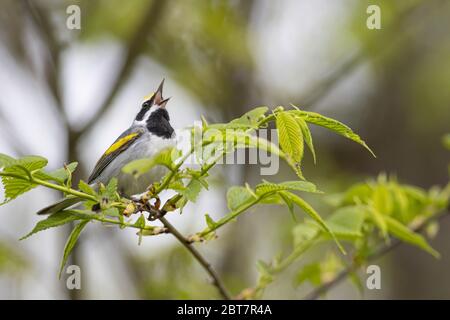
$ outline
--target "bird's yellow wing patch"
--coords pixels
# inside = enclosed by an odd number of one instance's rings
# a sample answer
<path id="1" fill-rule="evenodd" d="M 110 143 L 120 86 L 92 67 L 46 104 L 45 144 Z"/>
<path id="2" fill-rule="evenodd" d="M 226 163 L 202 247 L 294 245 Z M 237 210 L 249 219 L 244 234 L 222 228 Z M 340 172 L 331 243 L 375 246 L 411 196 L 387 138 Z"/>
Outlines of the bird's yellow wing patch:
<path id="1" fill-rule="evenodd" d="M 128 142 L 140 134 L 138 133 L 132 133 L 118 140 L 113 144 L 105 151 L 104 155 L 108 155 L 112 153 L 120 148 Z"/>

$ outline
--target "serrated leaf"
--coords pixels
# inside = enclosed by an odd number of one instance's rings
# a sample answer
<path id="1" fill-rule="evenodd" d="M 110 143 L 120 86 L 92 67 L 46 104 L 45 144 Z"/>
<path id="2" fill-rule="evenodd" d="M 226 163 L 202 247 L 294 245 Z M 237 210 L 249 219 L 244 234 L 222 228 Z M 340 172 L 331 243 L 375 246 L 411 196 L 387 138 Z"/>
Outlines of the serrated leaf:
<path id="1" fill-rule="evenodd" d="M 38 222 L 32 230 L 31 232 L 19 239 L 23 240 L 29 237 L 34 234 L 47 229 L 60 226 L 73 221 L 78 220 L 81 218 L 75 215 L 74 215 L 67 211 L 63 211 L 52 214 L 45 219 Z"/>
<path id="2" fill-rule="evenodd" d="M 268 107 L 262 106 L 264 107 L 257 107 L 238 118 L 233 120 L 228 123 L 222 123 L 210 125 L 209 124 L 208 128 L 217 129 L 246 129 L 251 128 L 255 129 L 258 127 L 258 123 L 264 116 L 268 111 Z"/>
<path id="3" fill-rule="evenodd" d="M 38 185 L 30 182 L 29 176 L 34 172 L 45 167 L 48 161 L 45 158 L 37 156 L 26 156 L 19 159 L 14 159 L 1 153 L 1 165 L 3 168 L 2 173 L 6 175 L 1 176 L 1 180 L 5 190 L 5 199 L 3 204 L 12 200 L 32 189 Z M 9 174 L 17 176 L 18 177 L 6 176 Z"/>
<path id="4" fill-rule="evenodd" d="M 312 154 L 314 164 L 316 164 L 316 156 L 314 147 L 311 133 L 309 128 L 307 124 L 302 118 L 298 117 L 297 116 L 296 120 L 300 127 L 302 132 L 304 141 Z"/>
<path id="5" fill-rule="evenodd" d="M 264 106 L 263 107 L 259 107 L 255 108 L 238 118 L 231 121 L 227 127 L 228 128 L 233 127 L 233 125 L 240 125 L 242 124 L 252 128 L 257 128 L 257 123 L 258 125 L 259 120 L 261 120 L 267 112 L 269 108 Z"/>
<path id="6" fill-rule="evenodd" d="M 294 191 L 300 191 L 313 193 L 317 193 L 319 192 L 314 184 L 310 182 L 304 181 L 288 181 L 276 184 L 277 183 L 272 183 L 264 180 L 263 183 L 258 184 L 255 188 L 256 194 L 260 195 L 272 192 L 289 190 Z"/>
<path id="7" fill-rule="evenodd" d="M 276 124 L 279 140 L 280 145 L 282 150 L 289 156 L 296 165 L 300 164 L 303 157 L 303 138 L 301 129 L 293 116 L 286 112 L 281 112 L 276 115 Z"/>
<path id="8" fill-rule="evenodd" d="M 70 234 L 65 246 L 63 256 L 60 264 L 60 268 L 58 277 L 61 278 L 61 276 L 63 269 L 67 262 L 67 260 L 70 254 L 75 246 L 81 232 L 89 221 L 90 220 L 84 220 L 77 224 Z"/>
<path id="9" fill-rule="evenodd" d="M 20 166 L 26 169 L 30 172 L 44 168 L 47 164 L 48 160 L 42 157 L 38 156 L 26 156 L 16 160 L 13 164 L 9 166 L 4 168 L 5 170 L 14 167 Z"/>
<path id="10" fill-rule="evenodd" d="M 361 145 L 365 148 L 375 157 L 376 157 L 374 153 L 360 137 L 359 135 L 353 132 L 353 130 L 346 125 L 341 122 L 331 118 L 329 118 L 317 113 L 300 110 L 290 111 L 300 116 L 307 122 L 324 127 L 357 143 Z"/>
<path id="11" fill-rule="evenodd" d="M 5 154 L 0 153 L 0 168 L 2 168 L 10 166 L 17 160 Z"/>
<path id="12" fill-rule="evenodd" d="M 110 199 L 114 199 L 116 198 L 118 183 L 118 179 L 114 177 L 108 182 L 108 183 L 105 190 L 105 194 L 104 195 L 108 197 Z"/>
<path id="13" fill-rule="evenodd" d="M 8 202 L 29 191 L 37 186 L 36 184 L 31 183 L 25 179 L 21 179 L 2 176 L 1 179 L 2 182 L 5 190 L 4 194 L 5 198 L 3 202 L 0 204 L 4 204 Z"/>
<path id="14" fill-rule="evenodd" d="M 234 187 L 229 188 L 227 192 L 227 204 L 230 211 L 235 211 L 243 205 L 254 199 L 253 195 L 247 188 L 239 186 L 232 186 Z"/>
<path id="15" fill-rule="evenodd" d="M 80 180 L 78 186 L 79 190 L 85 193 L 90 195 L 97 196 L 97 194 L 92 187 L 82 180 Z"/>
<path id="16" fill-rule="evenodd" d="M 235 149 L 250 148 L 257 148 L 271 153 L 280 157 L 285 158 L 286 156 L 275 144 L 263 138 L 247 132 L 238 130 L 228 130 L 225 132 L 216 132 L 219 137 L 215 137 L 215 142 L 212 143 L 204 147 L 204 159 L 208 158 L 215 154 L 220 154 L 220 152 L 228 153 L 234 151 Z M 209 141 L 206 135 L 205 140 Z M 212 139 L 211 135 L 209 138 Z"/>
<path id="17" fill-rule="evenodd" d="M 335 242 L 338 247 L 343 254 L 346 254 L 344 249 L 337 238 L 333 232 L 317 212 L 305 201 L 301 198 L 294 194 L 289 192 L 286 192 L 286 194 L 289 198 L 315 221 L 321 227 L 323 231 L 330 235 Z"/>
<path id="18" fill-rule="evenodd" d="M 439 258 L 440 256 L 439 252 L 438 252 L 430 246 L 423 236 L 414 232 L 407 227 L 398 221 L 386 215 L 385 219 L 389 233 L 400 240 L 416 246 L 420 248 L 434 256 L 435 258 Z"/>
<path id="19" fill-rule="evenodd" d="M 198 179 L 192 179 L 184 189 L 180 190 L 179 189 L 179 193 L 183 195 L 186 199 L 192 202 L 194 202 L 197 200 L 198 196 L 201 191 L 203 185 L 202 184 Z"/>

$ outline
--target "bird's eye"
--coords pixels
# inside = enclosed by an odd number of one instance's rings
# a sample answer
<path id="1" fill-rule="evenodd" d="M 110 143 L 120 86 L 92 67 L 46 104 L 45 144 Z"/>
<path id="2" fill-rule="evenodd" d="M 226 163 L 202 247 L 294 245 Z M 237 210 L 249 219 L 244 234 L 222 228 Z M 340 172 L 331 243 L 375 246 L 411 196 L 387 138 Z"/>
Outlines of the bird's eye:
<path id="1" fill-rule="evenodd" d="M 143 108 L 146 108 L 150 107 L 150 102 L 149 101 L 145 101 L 142 105 Z"/>

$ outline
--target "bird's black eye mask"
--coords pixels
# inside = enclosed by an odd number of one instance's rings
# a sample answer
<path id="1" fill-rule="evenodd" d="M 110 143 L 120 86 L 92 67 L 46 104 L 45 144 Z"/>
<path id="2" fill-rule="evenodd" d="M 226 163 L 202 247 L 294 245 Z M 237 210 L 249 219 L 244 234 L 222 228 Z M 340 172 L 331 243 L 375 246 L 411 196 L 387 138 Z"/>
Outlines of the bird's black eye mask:
<path id="1" fill-rule="evenodd" d="M 142 104 L 142 108 L 141 109 L 137 115 L 135 119 L 137 121 L 141 121 L 143 120 L 145 115 L 150 109 L 153 104 L 153 96 L 152 98 L 146 101 Z"/>

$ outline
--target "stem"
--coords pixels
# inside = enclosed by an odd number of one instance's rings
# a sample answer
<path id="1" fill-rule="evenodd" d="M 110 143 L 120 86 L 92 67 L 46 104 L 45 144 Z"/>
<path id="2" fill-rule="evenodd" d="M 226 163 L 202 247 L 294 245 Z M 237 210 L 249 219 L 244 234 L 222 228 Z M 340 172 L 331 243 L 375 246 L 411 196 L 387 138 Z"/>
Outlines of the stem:
<path id="1" fill-rule="evenodd" d="M 52 183 L 32 176 L 33 175 L 28 175 L 32 178 L 28 178 L 28 179 L 21 175 L 13 173 L 4 172 L 0 172 L 0 176 L 6 177 L 10 177 L 18 179 L 24 180 L 31 183 L 31 184 L 35 184 L 44 186 L 48 188 L 60 191 L 64 193 L 70 194 L 84 199 L 89 200 L 97 201 L 96 197 L 76 190 L 68 187 L 55 184 Z"/>
<path id="2" fill-rule="evenodd" d="M 217 288 L 221 296 L 226 300 L 230 300 L 231 296 L 225 287 L 222 281 L 217 274 L 210 264 L 193 246 L 170 222 L 163 217 L 159 218 L 159 219 L 168 230 L 182 245 L 186 247 L 195 258 L 211 277 L 213 281 L 213 285 Z"/>
<path id="3" fill-rule="evenodd" d="M 350 266 L 343 270 L 332 280 L 321 285 L 313 290 L 303 298 L 306 300 L 315 300 L 327 292 L 338 284 L 342 281 L 347 278 L 348 275 L 355 271 L 361 266 L 361 262 L 354 261 Z M 405 242 L 396 239 L 394 239 L 387 245 L 385 244 L 381 246 L 366 258 L 366 263 L 370 262 L 379 258 L 390 252 Z M 411 229 L 415 232 L 419 232 L 423 230 L 429 223 L 435 220 L 440 220 L 449 215 L 449 211 L 446 211 L 439 214 L 432 216 L 427 219 L 422 223 L 413 229 Z"/>
<path id="4" fill-rule="evenodd" d="M 238 210 L 230 212 L 230 213 L 221 219 L 217 221 L 213 227 L 209 227 L 203 231 L 199 232 L 197 236 L 203 237 L 207 235 L 221 227 L 230 221 L 234 219 L 248 209 L 259 202 L 263 197 L 258 197 L 253 199 L 253 201 L 249 202 L 238 209 Z"/>
<path id="5" fill-rule="evenodd" d="M 62 186 L 55 184 L 33 177 L 31 182 L 50 188 L 56 190 L 60 191 L 64 193 L 70 194 L 83 199 L 95 201 L 99 201 L 98 200 L 95 196 L 87 194 L 71 188 L 64 186 Z"/>
<path id="6" fill-rule="evenodd" d="M 92 214 L 91 219 L 99 221 L 104 223 L 108 223 L 122 226 L 129 227 L 141 230 L 144 230 L 153 231 L 155 227 L 153 226 L 147 225 L 143 227 L 140 227 L 133 224 L 132 223 L 122 222 L 121 221 L 103 217 L 97 215 L 93 215 Z"/>

